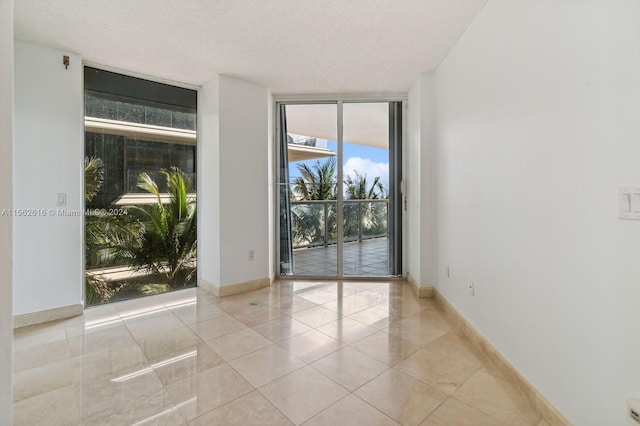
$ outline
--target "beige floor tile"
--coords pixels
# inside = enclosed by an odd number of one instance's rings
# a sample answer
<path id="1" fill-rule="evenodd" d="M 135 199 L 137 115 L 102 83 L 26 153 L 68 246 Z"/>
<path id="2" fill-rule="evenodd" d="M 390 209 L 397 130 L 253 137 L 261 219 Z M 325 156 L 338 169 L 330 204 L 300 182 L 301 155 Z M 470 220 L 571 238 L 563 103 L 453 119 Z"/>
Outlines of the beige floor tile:
<path id="1" fill-rule="evenodd" d="M 446 393 L 451 394 L 475 373 L 476 369 L 444 356 L 424 349 L 417 352 L 394 367 L 395 368 L 424 382 Z"/>
<path id="2" fill-rule="evenodd" d="M 277 299 L 269 302 L 271 307 L 279 310 L 284 313 L 289 315 L 318 306 L 318 305 L 314 303 L 304 299 L 298 296 L 294 296 L 290 299 Z"/>
<path id="3" fill-rule="evenodd" d="M 38 395 L 34 397 L 20 401 L 14 404 L 13 421 L 13 426 L 22 426 L 45 425 L 57 426 L 64 425 L 79 425 L 81 420 L 78 409 L 74 386 L 71 385 Z"/>
<path id="4" fill-rule="evenodd" d="M 482 371 L 478 371 L 463 385 L 452 395 L 457 399 L 475 408 L 509 424 L 530 425 L 537 425 L 540 419 L 524 396 L 508 383 Z"/>
<path id="5" fill-rule="evenodd" d="M 152 335 L 163 333 L 167 331 L 184 327 L 186 325 L 170 312 L 163 312 L 163 313 L 152 318 L 142 320 L 133 322 L 126 322 L 127 327 L 135 339 L 138 340 L 143 339 Z"/>
<path id="6" fill-rule="evenodd" d="M 195 350 L 201 341 L 189 328 L 184 327 L 177 329 L 171 330 L 161 334 L 151 336 L 141 340 L 138 343 L 144 355 L 150 363 L 158 363 L 174 357 L 179 354 L 186 352 Z"/>
<path id="7" fill-rule="evenodd" d="M 69 338 L 85 334 L 91 333 L 125 325 L 116 309 L 109 305 L 94 307 L 85 309 L 83 315 L 66 320 L 65 323 L 67 330 L 67 334 Z"/>
<path id="8" fill-rule="evenodd" d="M 225 360 L 229 361 L 250 353 L 267 346 L 274 345 L 271 341 L 249 328 L 247 328 L 221 337 L 213 340 L 207 341 L 208 345 Z"/>
<path id="9" fill-rule="evenodd" d="M 353 343 L 350 346 L 368 355 L 369 355 L 386 364 L 392 366 L 405 359 L 420 349 L 420 346 L 414 344 L 409 341 L 382 331 L 379 331 Z"/>
<path id="10" fill-rule="evenodd" d="M 348 317 L 377 329 L 385 329 L 389 326 L 391 319 L 389 311 L 387 307 L 383 306 L 374 306 L 355 313 Z"/>
<path id="11" fill-rule="evenodd" d="M 13 343 L 14 351 L 19 351 L 31 348 L 35 346 L 39 346 L 43 344 L 67 340 L 67 333 L 65 323 L 61 321 L 52 322 L 26 327 L 19 328 L 14 331 L 14 339 Z"/>
<path id="12" fill-rule="evenodd" d="M 398 423 L 378 410 L 354 395 L 350 394 L 336 403 L 304 423 L 304 426 L 332 426 L 336 425 L 345 426 L 358 426 L 362 425 L 373 426 L 391 426 L 398 425 Z"/>
<path id="13" fill-rule="evenodd" d="M 404 425 L 417 425 L 422 421 L 446 399 L 447 395 L 412 377 L 395 370 L 390 369 L 357 390 L 355 394 L 393 419 Z"/>
<path id="14" fill-rule="evenodd" d="M 222 299 L 196 288 L 90 308 L 78 317 L 15 330 L 14 347 L 15 421 L 15 425 L 123 425 L 284 424 L 358 424 L 489 425 L 544 425 L 525 398 L 453 327 L 433 299 L 417 299 L 411 286 L 395 283 L 289 281 Z"/>
<path id="15" fill-rule="evenodd" d="M 190 288 L 175 290 L 163 293 L 156 295 L 156 298 L 163 303 L 166 307 L 172 306 L 176 304 L 182 304 L 187 303 L 191 301 L 195 301 L 197 298 L 198 287 L 192 287 Z"/>
<path id="16" fill-rule="evenodd" d="M 73 384 L 73 373 L 72 364 L 70 359 L 63 360 L 54 362 L 38 367 L 24 371 L 14 375 L 14 402 L 19 401 L 60 388 L 66 387 Z"/>
<path id="17" fill-rule="evenodd" d="M 475 368 L 481 368 L 487 361 L 469 339 L 461 335 L 454 332 L 449 332 L 425 346 L 425 348 L 463 363 Z"/>
<path id="18" fill-rule="evenodd" d="M 186 424 L 182 415 L 179 409 L 176 406 L 167 408 L 162 411 L 141 419 L 132 424 L 131 426 L 182 426 Z"/>
<path id="19" fill-rule="evenodd" d="M 146 367 L 139 370 L 130 372 L 117 377 L 103 376 L 77 385 L 77 391 L 80 413 L 85 424 L 130 424 L 163 411 L 171 405 L 171 401 L 164 396 L 162 385 L 151 368 Z"/>
<path id="20" fill-rule="evenodd" d="M 299 297 L 310 302 L 320 305 L 337 299 L 338 295 L 337 293 L 337 289 L 334 288 L 330 289 L 326 289 L 322 288 L 324 289 L 320 289 L 302 293 L 299 294 Z"/>
<path id="21" fill-rule="evenodd" d="M 348 394 L 346 390 L 312 368 L 307 366 L 283 377 L 259 389 L 262 394 L 294 423 L 299 424 L 310 418 Z"/>
<path id="22" fill-rule="evenodd" d="M 230 365 L 237 371 L 252 385 L 257 388 L 267 384 L 289 373 L 305 366 L 306 364 L 278 346 L 273 345 L 264 348 L 231 361 Z"/>
<path id="23" fill-rule="evenodd" d="M 230 314 L 236 319 L 248 326 L 253 326 L 283 317 L 283 313 L 266 305 L 261 305 L 263 306 L 252 307 Z"/>
<path id="24" fill-rule="evenodd" d="M 498 420 L 468 405 L 453 398 L 448 398 L 445 402 L 436 409 L 425 421 L 421 423 L 421 426 L 474 426 L 478 425 L 487 426 L 508 426 L 508 424 Z"/>
<path id="25" fill-rule="evenodd" d="M 231 425 L 256 426 L 283 426 L 294 425 L 284 415 L 257 391 L 252 392 L 207 413 L 189 422 L 189 426 Z"/>
<path id="26" fill-rule="evenodd" d="M 96 351 L 76 356 L 71 359 L 72 363 L 73 373 L 75 382 L 79 383 L 83 381 L 87 381 L 105 375 L 115 377 L 149 366 L 146 358 L 137 344 L 127 344 L 119 347 Z"/>
<path id="27" fill-rule="evenodd" d="M 70 353 L 72 357 L 93 352 L 114 349 L 127 345 L 136 344 L 135 340 L 129 331 L 127 327 L 123 325 L 94 332 L 69 338 Z"/>
<path id="28" fill-rule="evenodd" d="M 374 289 L 369 289 L 355 293 L 353 297 L 357 301 L 371 307 L 387 301 L 389 300 L 389 295 L 387 290 L 372 288 Z"/>
<path id="29" fill-rule="evenodd" d="M 176 354 L 168 359 L 153 364 L 152 367 L 158 376 L 161 382 L 166 385 L 224 363 L 224 359 L 214 351 L 213 351 L 209 345 L 200 340 L 194 347 L 190 347 L 186 349 L 181 353 Z"/>
<path id="30" fill-rule="evenodd" d="M 444 335 L 446 331 L 428 324 L 422 323 L 414 319 L 403 319 L 403 320 L 390 324 L 386 331 L 389 333 L 410 341 L 420 346 L 423 346 L 435 340 Z"/>
<path id="31" fill-rule="evenodd" d="M 333 311 L 334 311 L 343 316 L 348 316 L 361 311 L 368 308 L 369 306 L 363 303 L 359 302 L 352 296 L 347 296 L 349 297 L 338 298 L 329 302 L 322 304 L 322 306 Z"/>
<path id="32" fill-rule="evenodd" d="M 315 330 L 310 331 L 297 335 L 291 338 L 277 344 L 298 358 L 307 363 L 315 361 L 343 347 L 344 344 L 330 337 L 325 334 Z"/>
<path id="33" fill-rule="evenodd" d="M 143 297 L 114 303 L 113 305 L 125 322 L 132 322 L 144 320 L 152 318 L 156 316 L 164 314 L 170 310 L 165 306 L 160 297 L 162 295 L 152 295 L 154 296 Z"/>
<path id="34" fill-rule="evenodd" d="M 98 322 L 91 322 L 82 320 L 70 322 L 67 326 L 67 335 L 69 340 L 75 337 L 116 327 L 125 325 L 125 322 L 116 313 L 116 316 L 109 319 L 105 319 Z"/>
<path id="35" fill-rule="evenodd" d="M 172 383 L 165 387 L 166 394 L 170 396 L 173 402 L 180 410 L 186 420 L 191 420 L 254 390 L 252 386 L 237 372 L 225 363 L 190 376 L 176 382 Z"/>
<path id="36" fill-rule="evenodd" d="M 191 304 L 174 306 L 170 308 L 172 313 L 187 325 L 192 325 L 201 322 L 219 317 L 224 313 L 220 308 L 213 304 L 208 302 L 200 302 Z"/>
<path id="37" fill-rule="evenodd" d="M 337 383 L 349 390 L 353 391 L 389 368 L 387 365 L 380 362 L 369 356 L 349 347 L 345 347 L 311 364 L 310 365 Z"/>
<path id="38" fill-rule="evenodd" d="M 212 340 L 225 335 L 247 328 L 246 325 L 225 313 L 216 318 L 191 325 L 190 327 L 203 341 Z"/>
<path id="39" fill-rule="evenodd" d="M 283 317 L 260 324 L 253 327 L 254 330 L 270 340 L 276 343 L 310 330 L 312 328 L 288 316 L 283 316 Z"/>
<path id="40" fill-rule="evenodd" d="M 14 361 L 13 369 L 14 373 L 19 373 L 26 370 L 38 367 L 54 362 L 70 359 L 70 348 L 66 339 L 35 346 L 15 352 L 13 357 Z"/>
<path id="41" fill-rule="evenodd" d="M 217 305 L 222 309 L 229 314 L 233 314 L 253 307 L 268 306 L 268 297 L 256 291 L 225 297 L 221 297 Z"/>
<path id="42" fill-rule="evenodd" d="M 309 309 L 291 314 L 293 318 L 311 327 L 319 327 L 341 318 L 341 316 L 336 312 L 321 306 L 317 306 Z"/>
<path id="43" fill-rule="evenodd" d="M 347 318 L 342 318 L 338 320 L 317 328 L 317 330 L 326 334 L 333 338 L 346 344 L 349 344 L 374 333 L 378 330 L 353 319 Z"/>
<path id="44" fill-rule="evenodd" d="M 401 318 L 405 318 L 410 317 L 415 314 L 420 312 L 424 307 L 417 301 L 412 299 L 404 298 L 392 298 L 387 302 L 381 304 L 377 306 L 386 306 L 389 311 L 394 317 Z"/>
<path id="45" fill-rule="evenodd" d="M 427 325 L 447 331 L 453 330 L 453 324 L 447 319 L 445 313 L 438 309 L 421 309 L 420 311 L 414 314 L 409 316 L 408 318 L 421 322 L 423 324 Z"/>

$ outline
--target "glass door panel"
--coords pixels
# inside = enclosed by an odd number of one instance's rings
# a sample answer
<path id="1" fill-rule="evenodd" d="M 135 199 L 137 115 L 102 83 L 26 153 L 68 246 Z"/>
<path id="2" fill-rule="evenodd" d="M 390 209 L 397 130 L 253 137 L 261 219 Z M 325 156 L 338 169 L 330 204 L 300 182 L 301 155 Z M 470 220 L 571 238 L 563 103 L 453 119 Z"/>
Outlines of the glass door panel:
<path id="1" fill-rule="evenodd" d="M 336 195 L 338 190 L 337 153 L 337 104 L 297 104 L 281 105 L 279 110 L 280 160 L 280 238 L 280 275 L 331 277 L 338 276 L 337 202 Z"/>
<path id="2" fill-rule="evenodd" d="M 390 104 L 385 102 L 374 102 L 370 103 L 343 103 L 343 192 L 344 196 L 343 215 L 344 238 L 343 253 L 344 276 L 388 276 L 392 274 L 389 246 L 389 189 L 391 184 L 390 177 L 389 110 Z"/>

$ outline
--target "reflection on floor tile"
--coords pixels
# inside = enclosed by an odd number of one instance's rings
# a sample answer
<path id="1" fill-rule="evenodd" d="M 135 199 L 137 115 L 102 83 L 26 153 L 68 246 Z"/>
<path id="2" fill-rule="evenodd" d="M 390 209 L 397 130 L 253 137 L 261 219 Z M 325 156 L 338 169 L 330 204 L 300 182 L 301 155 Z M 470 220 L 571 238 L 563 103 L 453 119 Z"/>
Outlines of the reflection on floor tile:
<path id="1" fill-rule="evenodd" d="M 283 281 L 262 289 L 220 299 L 197 288 L 87 309 L 84 316 L 15 330 L 14 400 L 15 425 L 207 425 L 211 424 L 240 425 L 336 425 L 364 424 L 371 425 L 422 424 L 426 425 L 473 424 L 538 424 L 540 420 L 523 396 L 456 331 L 431 299 L 417 299 L 409 286 L 398 283 Z"/>

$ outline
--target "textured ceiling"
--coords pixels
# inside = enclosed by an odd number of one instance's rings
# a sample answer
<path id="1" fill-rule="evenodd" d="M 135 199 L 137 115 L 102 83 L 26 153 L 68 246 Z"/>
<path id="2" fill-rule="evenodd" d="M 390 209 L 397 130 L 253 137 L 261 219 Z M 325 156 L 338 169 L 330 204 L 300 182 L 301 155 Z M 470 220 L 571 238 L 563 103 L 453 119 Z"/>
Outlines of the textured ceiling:
<path id="1" fill-rule="evenodd" d="M 15 0 L 15 30 L 17 39 L 77 53 L 90 62 L 199 86 L 216 74 L 224 74 L 256 82 L 270 87 L 274 93 L 387 93 L 407 91 L 420 73 L 432 71 L 443 59 L 487 0 L 116 0 Z"/>

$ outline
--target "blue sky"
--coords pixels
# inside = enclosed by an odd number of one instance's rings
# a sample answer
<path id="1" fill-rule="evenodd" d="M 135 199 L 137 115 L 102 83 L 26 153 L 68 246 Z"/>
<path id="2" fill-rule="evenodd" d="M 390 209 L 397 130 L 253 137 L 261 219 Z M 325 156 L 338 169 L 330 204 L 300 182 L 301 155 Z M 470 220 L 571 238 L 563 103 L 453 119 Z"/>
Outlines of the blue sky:
<path id="1" fill-rule="evenodd" d="M 385 186 L 388 186 L 388 167 L 389 161 L 388 156 L 390 152 L 386 149 L 376 148 L 360 145 L 345 143 L 343 151 L 344 159 L 344 170 L 345 176 L 352 173 L 350 169 L 356 168 L 361 175 L 366 174 L 369 181 L 372 181 L 375 176 L 380 176 Z M 296 168 L 298 164 L 304 163 L 310 166 L 314 165 L 319 160 L 310 160 L 290 163 L 289 169 L 290 171 L 290 182 L 301 175 Z M 333 141 L 328 141 L 328 148 L 332 151 L 337 152 L 337 142 Z M 318 159 L 323 163 L 324 159 Z"/>

